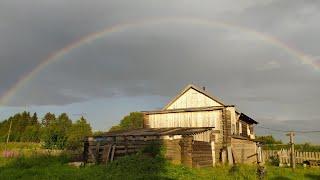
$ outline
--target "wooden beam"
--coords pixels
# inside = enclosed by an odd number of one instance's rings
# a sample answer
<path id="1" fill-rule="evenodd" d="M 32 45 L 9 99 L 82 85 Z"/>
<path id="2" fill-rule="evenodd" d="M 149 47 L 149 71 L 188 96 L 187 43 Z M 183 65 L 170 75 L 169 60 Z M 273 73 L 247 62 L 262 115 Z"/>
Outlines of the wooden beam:
<path id="1" fill-rule="evenodd" d="M 228 163 L 229 165 L 233 165 L 234 160 L 233 159 L 231 147 L 232 146 L 228 146 L 227 149 L 227 153 Z"/>
<path id="2" fill-rule="evenodd" d="M 154 114 L 160 114 L 173 113 L 190 112 L 206 111 L 221 110 L 226 106 L 210 106 L 208 107 L 192 108 L 175 109 L 166 110 L 156 111 L 148 111 L 142 112 L 147 115 Z"/>

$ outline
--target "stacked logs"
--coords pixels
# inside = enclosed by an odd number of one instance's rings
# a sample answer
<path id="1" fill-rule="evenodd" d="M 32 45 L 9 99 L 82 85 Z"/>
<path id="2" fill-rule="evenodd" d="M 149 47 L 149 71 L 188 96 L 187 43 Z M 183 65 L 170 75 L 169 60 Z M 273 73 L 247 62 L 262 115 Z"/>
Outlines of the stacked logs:
<path id="1" fill-rule="evenodd" d="M 201 168 L 204 167 L 212 167 L 213 163 L 212 158 L 212 152 L 210 143 L 206 142 L 196 141 L 194 141 L 192 147 L 192 151 L 193 149 L 192 155 L 193 167 Z"/>

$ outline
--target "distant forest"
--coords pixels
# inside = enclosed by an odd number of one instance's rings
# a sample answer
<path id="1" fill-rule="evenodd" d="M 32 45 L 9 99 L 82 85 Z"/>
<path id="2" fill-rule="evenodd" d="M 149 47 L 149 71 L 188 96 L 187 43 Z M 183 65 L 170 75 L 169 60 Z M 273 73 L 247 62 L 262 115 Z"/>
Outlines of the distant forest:
<path id="1" fill-rule="evenodd" d="M 0 123 L 0 142 L 6 142 L 8 137 L 8 133 L 11 125 L 11 130 L 9 138 L 9 142 L 32 142 L 37 143 L 41 142 L 45 148 L 52 149 L 75 149 L 80 148 L 82 144 L 83 137 L 92 135 L 92 129 L 90 125 L 84 117 L 80 118 L 74 122 L 73 122 L 66 113 L 63 113 L 58 116 L 49 112 L 41 119 L 38 118 L 37 113 L 33 113 L 32 115 L 28 112 L 25 111 L 21 113 L 17 113 Z"/>
<path id="2" fill-rule="evenodd" d="M 87 120 L 83 117 L 81 117 L 77 120 L 73 122 L 69 117 L 67 113 L 63 113 L 57 116 L 55 114 L 48 112 L 43 118 L 39 119 L 37 113 L 32 114 L 29 112 L 23 111 L 25 112 L 18 113 L 1 122 L 0 123 L 0 142 L 6 142 L 8 135 L 9 128 L 11 122 L 11 130 L 9 140 L 9 142 L 26 142 L 41 143 L 44 148 L 51 149 L 67 149 L 74 150 L 82 147 L 82 141 L 86 136 L 97 135 L 101 135 L 105 132 L 100 131 L 93 133 L 91 126 Z M 143 114 L 139 112 L 132 112 L 123 118 L 118 125 L 112 126 L 109 131 L 114 131 L 141 128 L 143 127 Z M 264 149 L 270 149 L 277 150 L 290 148 L 288 144 L 284 144 L 281 140 L 277 140 L 271 135 L 267 135 L 265 136 L 257 136 L 256 140 L 264 144 Z M 320 145 L 313 145 L 309 143 L 305 143 L 303 144 L 296 144 L 295 149 L 299 151 L 320 151 Z"/>
<path id="3" fill-rule="evenodd" d="M 10 126 L 11 123 L 11 130 L 9 138 L 9 142 L 24 142 L 41 143 L 44 148 L 51 149 L 68 149 L 73 150 L 81 148 L 83 140 L 86 136 L 97 135 L 101 135 L 105 132 L 100 131 L 93 133 L 92 128 L 88 121 L 83 117 L 81 117 L 77 120 L 73 122 L 69 117 L 67 113 L 63 113 L 57 116 L 54 114 L 49 112 L 45 114 L 43 118 L 40 119 L 37 114 L 24 111 L 25 112 L 18 113 L 1 122 L 0 123 L 0 142 L 6 142 L 8 137 Z M 127 130 L 129 129 L 142 128 L 143 124 L 143 117 L 142 113 L 138 112 L 132 112 L 126 116 L 120 121 L 118 125 L 112 126 L 109 131 Z"/>

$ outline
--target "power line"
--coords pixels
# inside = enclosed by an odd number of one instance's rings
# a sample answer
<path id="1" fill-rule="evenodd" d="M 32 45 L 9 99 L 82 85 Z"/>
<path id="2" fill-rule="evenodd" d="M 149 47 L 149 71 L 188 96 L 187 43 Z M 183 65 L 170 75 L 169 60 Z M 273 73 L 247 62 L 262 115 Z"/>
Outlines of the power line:
<path id="1" fill-rule="evenodd" d="M 300 133 L 320 133 L 320 131 L 295 131 L 293 132 Z"/>
<path id="2" fill-rule="evenodd" d="M 308 130 L 310 131 L 304 130 L 284 130 L 276 129 L 272 128 L 259 125 L 260 126 L 256 126 L 257 128 L 266 129 L 271 131 L 280 132 L 286 133 L 290 132 L 301 133 L 301 134 L 306 133 L 320 133 L 320 131 L 318 130 Z"/>
<path id="3" fill-rule="evenodd" d="M 287 131 L 276 129 L 271 128 L 262 126 L 258 125 L 260 126 L 255 126 L 258 128 L 265 129 L 277 132 L 282 132 L 287 133 L 285 132 L 289 132 L 291 131 Z"/>

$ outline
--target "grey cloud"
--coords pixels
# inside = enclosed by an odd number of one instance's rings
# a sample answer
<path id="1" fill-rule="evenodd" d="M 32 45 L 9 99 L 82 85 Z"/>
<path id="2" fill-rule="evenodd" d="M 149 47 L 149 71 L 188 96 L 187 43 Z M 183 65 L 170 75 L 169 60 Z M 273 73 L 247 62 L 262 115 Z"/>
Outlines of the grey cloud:
<path id="1" fill-rule="evenodd" d="M 160 25 L 132 28 L 98 40 L 72 51 L 42 71 L 15 95 L 8 105 L 15 106 L 32 105 L 61 105 L 107 97 L 157 95 L 168 97 L 174 96 L 177 91 L 185 85 L 192 82 L 199 85 L 204 85 L 217 96 L 228 103 L 239 105 L 239 108 L 258 119 L 267 117 L 276 118 L 287 117 L 287 119 L 313 119 L 319 117 L 318 107 L 320 82 L 319 72 L 307 65 L 302 65 L 298 58 L 269 42 L 265 42 L 251 34 L 234 29 L 213 28 L 191 25 L 187 23 L 165 23 Z M 201 3 L 194 1 L 148 1 L 144 0 L 134 1 L 52 1 L 34 0 L 26 1 L 0 0 L 0 95 L 22 76 L 33 69 L 50 54 L 87 35 L 113 25 L 145 19 L 164 17 L 183 17 L 187 16 L 228 22 L 253 29 L 274 36 L 287 44 L 300 50 L 311 56 L 319 57 L 319 31 L 320 3 L 316 1 L 294 1 L 290 0 L 276 1 L 261 1 L 249 0 L 237 3 L 233 1 L 205 1 Z"/>
<path id="2" fill-rule="evenodd" d="M 288 142 L 288 138 L 286 135 L 287 133 L 283 131 L 305 131 L 303 132 L 297 132 L 295 137 L 296 139 L 296 143 L 302 143 L 309 142 L 319 144 L 320 142 L 320 133 L 305 133 L 305 132 L 312 131 L 318 131 L 317 127 L 319 126 L 319 119 L 309 119 L 305 120 L 301 119 L 290 120 L 272 119 L 259 119 L 262 125 L 258 125 L 256 128 L 258 134 L 271 134 L 276 137 L 276 138 L 281 139 L 285 142 Z"/>

